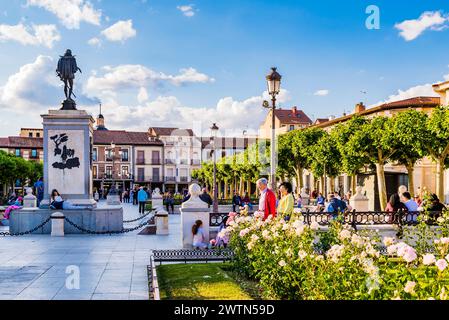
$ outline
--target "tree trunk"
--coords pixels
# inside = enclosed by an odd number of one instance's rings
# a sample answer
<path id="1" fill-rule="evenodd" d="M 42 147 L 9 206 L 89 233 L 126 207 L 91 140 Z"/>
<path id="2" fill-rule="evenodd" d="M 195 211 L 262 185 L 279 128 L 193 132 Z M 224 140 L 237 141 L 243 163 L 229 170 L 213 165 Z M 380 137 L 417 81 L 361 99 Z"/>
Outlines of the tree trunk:
<path id="1" fill-rule="evenodd" d="M 325 190 L 324 186 L 325 182 L 325 178 L 324 175 L 320 177 L 320 187 L 319 189 L 323 196 L 325 195 Z"/>
<path id="2" fill-rule="evenodd" d="M 439 199 L 443 204 L 445 200 L 444 197 L 444 159 L 438 159 L 437 163 L 437 167 L 436 188 L 436 193 Z"/>
<path id="3" fill-rule="evenodd" d="M 227 199 L 228 199 L 228 183 L 226 180 L 224 183 L 224 190 L 225 188 L 224 193 L 224 198 Z"/>
<path id="4" fill-rule="evenodd" d="M 249 195 L 250 197 L 251 195 L 251 181 L 248 180 L 246 183 L 246 188 Z"/>
<path id="5" fill-rule="evenodd" d="M 414 166 L 413 164 L 411 165 L 407 165 L 406 167 L 408 174 L 408 188 L 413 200 L 415 187 L 414 182 Z"/>
<path id="6" fill-rule="evenodd" d="M 232 182 L 230 185 L 230 197 L 232 198 L 234 194 L 235 183 L 235 179 L 233 177 Z"/>
<path id="7" fill-rule="evenodd" d="M 376 163 L 376 168 L 378 184 L 379 199 L 380 203 L 381 211 L 384 211 L 386 206 L 387 200 L 386 185 L 385 181 L 384 166 L 382 163 Z"/>
<path id="8" fill-rule="evenodd" d="M 356 192 L 357 184 L 357 175 L 355 174 L 351 176 L 351 190 L 353 196 Z"/>
<path id="9" fill-rule="evenodd" d="M 239 192 L 240 194 L 244 194 L 243 185 L 243 177 L 240 177 L 239 186 Z"/>
<path id="10" fill-rule="evenodd" d="M 297 168 L 296 170 L 297 188 L 297 193 L 300 194 L 301 194 L 301 191 L 304 185 L 303 178 L 303 169 L 301 168 Z"/>

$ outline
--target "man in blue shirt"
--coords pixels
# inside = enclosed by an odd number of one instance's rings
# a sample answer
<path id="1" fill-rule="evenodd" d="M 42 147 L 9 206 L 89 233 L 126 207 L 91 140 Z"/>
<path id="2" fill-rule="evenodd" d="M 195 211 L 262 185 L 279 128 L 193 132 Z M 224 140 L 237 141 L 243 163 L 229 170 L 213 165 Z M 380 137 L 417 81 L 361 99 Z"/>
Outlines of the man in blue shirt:
<path id="1" fill-rule="evenodd" d="M 334 194 L 329 194 L 329 201 L 326 212 L 331 213 L 334 219 L 337 218 L 339 213 L 344 213 L 347 208 L 347 206 L 345 202 L 337 198 L 336 198 Z"/>
<path id="2" fill-rule="evenodd" d="M 37 200 L 37 206 L 39 207 L 41 201 L 43 200 L 44 196 L 44 186 L 43 179 L 42 177 L 34 184 Z"/>
<path id="3" fill-rule="evenodd" d="M 411 199 L 411 194 L 407 191 L 402 194 L 402 199 L 401 199 L 405 206 L 406 206 L 409 213 L 408 212 L 406 221 L 411 221 L 415 222 L 417 221 L 417 217 L 418 205 L 415 201 Z"/>
<path id="4" fill-rule="evenodd" d="M 148 199 L 148 195 L 146 191 L 145 191 L 143 187 L 140 187 L 139 192 L 138 190 L 137 198 L 139 205 L 139 212 L 140 214 L 144 214 L 145 212 L 145 208 L 146 202 Z"/>

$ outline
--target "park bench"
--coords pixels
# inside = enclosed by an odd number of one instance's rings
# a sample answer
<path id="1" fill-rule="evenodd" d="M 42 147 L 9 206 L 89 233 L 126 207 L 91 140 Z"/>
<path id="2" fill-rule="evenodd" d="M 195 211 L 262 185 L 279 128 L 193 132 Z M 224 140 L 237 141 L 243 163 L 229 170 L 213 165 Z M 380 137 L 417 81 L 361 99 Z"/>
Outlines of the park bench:
<path id="1" fill-rule="evenodd" d="M 231 260 L 233 256 L 233 252 L 229 249 L 209 249 L 205 250 L 183 249 L 177 249 L 173 250 L 152 250 L 152 258 L 155 263 L 159 262 L 159 264 L 173 262 L 182 262 L 186 263 L 191 262 L 223 262 Z"/>

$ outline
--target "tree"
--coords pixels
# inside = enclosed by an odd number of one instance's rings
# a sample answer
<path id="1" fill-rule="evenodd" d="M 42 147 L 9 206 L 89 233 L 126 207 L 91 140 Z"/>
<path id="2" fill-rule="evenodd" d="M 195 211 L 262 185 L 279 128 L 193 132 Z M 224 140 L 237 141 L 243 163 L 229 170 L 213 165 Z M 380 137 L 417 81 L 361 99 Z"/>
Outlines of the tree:
<path id="1" fill-rule="evenodd" d="M 367 120 L 359 115 L 355 115 L 348 121 L 333 128 L 330 134 L 332 139 L 335 143 L 340 155 L 342 170 L 347 174 L 352 177 L 351 186 L 352 191 L 354 194 L 356 187 L 356 175 L 364 166 L 370 162 L 370 161 L 366 155 L 352 150 L 352 145 L 348 145 L 349 142 L 354 134 L 360 130 L 362 126 L 366 124 Z"/>
<path id="2" fill-rule="evenodd" d="M 425 139 L 426 143 L 425 145 L 429 154 L 437 164 L 436 194 L 437 194 L 441 201 L 444 201 L 444 169 L 448 167 L 449 143 L 449 106 L 443 107 L 441 106 L 434 109 L 431 115 L 428 119 L 426 129 L 427 127 L 426 137 Z"/>
<path id="3" fill-rule="evenodd" d="M 349 155 L 360 157 L 366 156 L 370 163 L 375 163 L 378 186 L 380 206 L 381 210 L 385 210 L 387 199 L 386 187 L 384 169 L 384 164 L 391 159 L 395 152 L 394 136 L 391 130 L 393 123 L 392 119 L 384 116 L 378 116 L 368 121 L 357 131 L 352 135 L 347 144 L 350 151 Z"/>
<path id="4" fill-rule="evenodd" d="M 304 185 L 303 180 L 303 170 L 311 167 L 312 159 L 310 155 L 314 147 L 318 142 L 320 138 L 324 135 L 324 130 L 317 128 L 309 128 L 302 130 L 295 130 L 280 136 L 278 140 L 278 151 L 279 157 L 278 164 L 283 171 L 291 175 L 295 175 L 297 180 L 297 191 L 299 194 Z"/>
<path id="5" fill-rule="evenodd" d="M 310 159 L 309 160 L 311 164 L 310 169 L 316 178 L 322 177 L 322 186 L 324 186 L 324 176 L 329 176 L 335 178 L 340 174 L 341 170 L 341 156 L 336 144 L 331 135 L 324 131 L 322 137 L 318 141 L 312 148 L 309 154 Z"/>
<path id="6" fill-rule="evenodd" d="M 414 195 L 415 186 L 414 183 L 414 167 L 417 161 L 428 155 L 428 152 L 426 147 L 427 141 L 426 136 L 427 128 L 426 130 L 427 117 L 425 113 L 412 109 L 396 114 L 393 118 L 392 135 L 393 133 L 396 152 L 392 155 L 392 160 L 406 167 L 408 174 L 408 189 L 412 196 Z"/>

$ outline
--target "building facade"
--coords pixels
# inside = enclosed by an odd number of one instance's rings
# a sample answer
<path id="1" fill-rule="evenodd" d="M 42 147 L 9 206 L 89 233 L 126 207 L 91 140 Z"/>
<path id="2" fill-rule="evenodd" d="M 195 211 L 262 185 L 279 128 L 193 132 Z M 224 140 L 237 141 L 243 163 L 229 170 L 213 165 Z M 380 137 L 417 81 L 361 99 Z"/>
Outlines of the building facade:
<path id="1" fill-rule="evenodd" d="M 301 110 L 300 110 L 295 106 L 290 109 L 285 109 L 279 108 L 275 110 L 275 131 L 276 135 L 283 134 L 293 130 L 306 128 L 312 124 L 311 119 Z M 271 139 L 272 117 L 272 110 L 270 110 L 267 115 L 267 116 L 261 125 L 259 129 L 259 137 L 265 139 Z"/>

